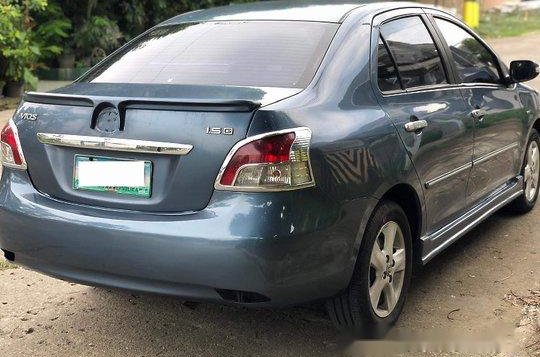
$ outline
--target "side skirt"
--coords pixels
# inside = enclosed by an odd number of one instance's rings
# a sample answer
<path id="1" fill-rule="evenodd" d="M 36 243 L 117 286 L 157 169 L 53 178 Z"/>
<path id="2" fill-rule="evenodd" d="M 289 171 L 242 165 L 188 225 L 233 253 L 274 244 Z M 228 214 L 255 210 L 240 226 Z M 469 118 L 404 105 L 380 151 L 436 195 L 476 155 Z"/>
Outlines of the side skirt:
<path id="1" fill-rule="evenodd" d="M 523 194 L 523 176 L 519 176 L 511 180 L 473 207 L 467 212 L 457 219 L 439 230 L 421 238 L 422 244 L 422 263 L 426 264 L 434 257 L 471 230 L 488 218 L 495 212 Z"/>

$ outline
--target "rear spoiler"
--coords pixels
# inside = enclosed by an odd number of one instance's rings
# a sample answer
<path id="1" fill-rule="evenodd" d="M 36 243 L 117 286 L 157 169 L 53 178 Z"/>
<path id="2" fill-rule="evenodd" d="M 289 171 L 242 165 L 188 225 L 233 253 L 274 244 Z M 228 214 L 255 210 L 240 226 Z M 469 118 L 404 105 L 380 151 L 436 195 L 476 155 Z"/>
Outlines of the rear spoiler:
<path id="1" fill-rule="evenodd" d="M 45 104 L 86 107 L 91 107 L 96 108 L 104 106 L 113 106 L 117 108 L 122 118 L 127 109 L 160 110 L 183 111 L 224 112 L 252 112 L 261 106 L 261 103 L 247 100 L 205 100 L 166 98 L 160 98 L 118 97 L 88 96 L 52 93 L 28 92 L 24 94 L 23 99 L 25 102 Z"/>

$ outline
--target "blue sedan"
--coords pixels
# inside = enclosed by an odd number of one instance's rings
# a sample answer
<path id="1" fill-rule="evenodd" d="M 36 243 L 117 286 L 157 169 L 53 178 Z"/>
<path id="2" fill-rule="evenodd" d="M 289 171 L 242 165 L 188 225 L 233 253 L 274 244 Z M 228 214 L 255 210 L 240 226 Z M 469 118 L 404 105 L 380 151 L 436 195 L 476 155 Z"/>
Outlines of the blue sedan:
<path id="1" fill-rule="evenodd" d="M 204 10 L 177 16 L 139 35 L 68 86 L 48 93 L 29 92 L 1 134 L 0 247 L 8 260 L 58 278 L 81 283 L 177 296 L 188 300 L 259 306 L 283 306 L 324 299 L 336 327 L 365 336 L 380 337 L 396 322 L 403 307 L 414 264 L 424 264 L 503 206 L 525 214 L 533 209 L 539 194 L 540 101 L 538 92 L 522 83 L 539 75 L 538 65 L 528 60 L 514 61 L 507 67 L 482 39 L 452 15 L 424 5 L 407 3 L 265 2 Z"/>

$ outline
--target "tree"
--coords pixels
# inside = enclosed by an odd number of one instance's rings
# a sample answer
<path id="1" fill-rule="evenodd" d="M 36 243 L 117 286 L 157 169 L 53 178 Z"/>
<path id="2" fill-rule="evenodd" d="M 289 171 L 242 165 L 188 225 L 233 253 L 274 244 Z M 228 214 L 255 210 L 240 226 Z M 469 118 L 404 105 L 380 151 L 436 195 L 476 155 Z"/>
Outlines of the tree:
<path id="1" fill-rule="evenodd" d="M 41 50 L 38 44 L 32 41 L 32 29 L 34 25 L 32 14 L 34 12 L 44 11 L 47 5 L 47 0 L 0 0 L 0 76 L 13 83 L 24 81 L 34 87 L 37 83 L 37 79 L 32 73 L 35 68 L 41 54 Z"/>
<path id="2" fill-rule="evenodd" d="M 196 1 L 184 0 L 179 1 L 169 0 L 117 0 L 115 8 L 120 10 L 116 19 L 126 32 L 126 38 L 130 39 L 147 29 L 169 18 L 186 12 L 213 7 L 232 4 L 230 3 L 243 3 L 252 2 L 255 0 L 200 0 Z"/>
<path id="3" fill-rule="evenodd" d="M 74 53 L 86 66 L 91 65 L 122 44 L 151 27 L 168 18 L 188 11 L 240 2 L 252 2 L 250 0 L 108 0 L 0 0 L 0 78 L 13 82 L 25 81 L 35 87 L 37 80 L 33 73 L 37 68 L 52 65 L 62 52 Z"/>
<path id="4" fill-rule="evenodd" d="M 71 0 L 51 0 L 51 4 L 55 4 L 61 8 L 73 24 L 74 32 L 70 44 L 72 44 L 79 59 L 87 65 L 91 65 L 116 48 L 122 43 L 131 39 L 149 28 L 166 19 L 179 14 L 197 9 L 229 4 L 233 2 L 249 2 L 254 0 L 200 0 L 196 1 L 180 0 L 112 0 L 108 1 L 100 0 L 84 0 L 75 2 Z"/>
<path id="5" fill-rule="evenodd" d="M 81 28 L 92 16 L 99 16 L 116 22 L 124 36 L 124 40 L 128 40 L 139 34 L 145 30 L 170 17 L 189 11 L 234 3 L 240 3 L 251 2 L 255 0 L 143 0 L 81 0 L 77 1 L 69 0 L 54 0 L 53 3 L 59 4 L 64 11 L 67 17 L 73 22 L 74 28 Z"/>

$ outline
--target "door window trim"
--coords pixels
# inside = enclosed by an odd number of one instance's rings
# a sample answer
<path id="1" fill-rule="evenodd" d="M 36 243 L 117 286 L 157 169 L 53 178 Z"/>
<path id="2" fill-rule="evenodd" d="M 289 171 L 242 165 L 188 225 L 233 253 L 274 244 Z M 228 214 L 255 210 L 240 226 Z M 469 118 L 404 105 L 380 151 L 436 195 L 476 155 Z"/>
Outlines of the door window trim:
<path id="1" fill-rule="evenodd" d="M 378 69 L 378 55 L 379 48 L 377 45 L 377 86 L 381 92 L 387 93 L 390 92 L 399 92 L 405 90 L 405 86 L 404 86 L 402 78 L 398 68 L 398 65 L 396 59 L 394 55 L 391 51 L 389 46 L 386 40 L 380 31 L 379 30 L 379 35 L 378 37 L 383 44 L 384 47 L 389 56 L 394 67 L 395 72 L 399 82 L 400 88 L 401 89 L 394 89 L 389 91 L 385 91 L 381 90 L 379 86 Z"/>
<path id="2" fill-rule="evenodd" d="M 457 82 L 445 46 L 432 24 L 431 20 L 421 8 L 412 8 L 410 9 L 401 9 L 395 10 L 396 14 L 392 15 L 393 11 L 383 13 L 374 17 L 372 24 L 372 35 L 371 44 L 375 46 L 375 50 L 371 52 L 373 54 L 372 61 L 373 63 L 371 73 L 372 81 L 380 94 L 385 97 L 403 95 L 435 90 L 456 89 Z M 378 85 L 378 42 L 381 37 L 394 63 L 399 78 L 402 78 L 397 65 L 394 60 L 394 57 L 387 44 L 380 30 L 383 25 L 389 22 L 410 17 L 419 17 L 429 34 L 435 46 L 440 57 L 447 83 L 438 84 L 405 88 L 401 80 L 400 81 L 402 89 L 389 91 L 382 91 Z M 379 21 L 377 17 L 383 17 Z"/>
<path id="3" fill-rule="evenodd" d="M 450 67 L 451 67 L 455 77 L 455 82 L 459 87 L 475 88 L 479 87 L 496 88 L 506 88 L 510 87 L 504 84 L 504 78 L 506 77 L 507 71 L 500 59 L 497 55 L 486 42 L 470 29 L 462 24 L 457 20 L 442 13 L 431 10 L 430 12 L 425 12 L 433 28 L 434 32 L 439 38 L 445 49 Z M 435 19 L 446 21 L 458 27 L 470 35 L 484 47 L 491 55 L 494 60 L 494 65 L 496 66 L 499 76 L 499 83 L 485 83 L 479 82 L 465 83 L 460 80 L 453 56 L 449 46 L 440 29 L 436 23 Z"/>

